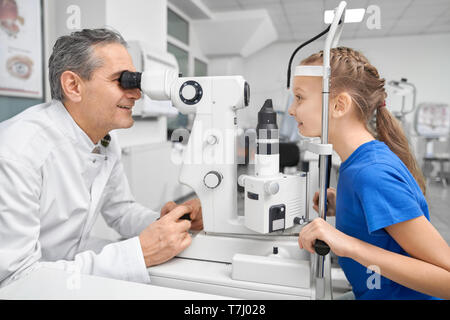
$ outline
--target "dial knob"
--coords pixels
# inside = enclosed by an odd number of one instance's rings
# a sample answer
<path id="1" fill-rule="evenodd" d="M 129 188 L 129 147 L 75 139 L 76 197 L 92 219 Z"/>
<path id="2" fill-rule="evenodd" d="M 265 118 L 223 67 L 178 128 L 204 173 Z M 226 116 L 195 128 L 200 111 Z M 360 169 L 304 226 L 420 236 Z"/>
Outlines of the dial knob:
<path id="1" fill-rule="evenodd" d="M 202 87 L 201 86 L 198 82 L 191 80 L 184 82 L 181 86 L 179 90 L 179 95 L 182 102 L 189 105 L 193 105 L 197 103 L 201 100 L 203 93 Z"/>
<path id="2" fill-rule="evenodd" d="M 213 145 L 217 143 L 218 141 L 218 140 L 217 136 L 213 135 L 211 135 L 207 137 L 207 140 L 206 140 L 209 145 Z"/>
<path id="3" fill-rule="evenodd" d="M 217 187 L 221 182 L 223 177 L 222 176 L 219 172 L 214 171 L 210 171 L 205 175 L 203 180 L 206 187 L 213 189 Z"/>
<path id="4" fill-rule="evenodd" d="M 275 195 L 279 190 L 279 184 L 277 182 L 271 181 L 273 182 L 266 182 L 264 185 L 264 189 L 268 194 Z"/>
<path id="5" fill-rule="evenodd" d="M 196 95 L 196 91 L 194 87 L 195 86 L 187 85 L 183 87 L 182 92 L 183 97 L 188 100 L 192 100 Z"/>

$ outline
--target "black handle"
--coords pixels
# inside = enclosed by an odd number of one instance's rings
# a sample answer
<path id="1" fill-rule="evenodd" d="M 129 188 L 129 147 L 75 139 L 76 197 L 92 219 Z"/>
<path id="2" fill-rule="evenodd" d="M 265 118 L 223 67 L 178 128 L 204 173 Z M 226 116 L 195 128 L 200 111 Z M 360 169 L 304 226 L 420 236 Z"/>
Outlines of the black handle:
<path id="1" fill-rule="evenodd" d="M 187 213 L 185 214 L 178 219 L 187 220 L 191 221 L 191 218 L 189 213 Z"/>
<path id="2" fill-rule="evenodd" d="M 327 255 L 330 251 L 330 247 L 323 241 L 318 239 L 315 241 L 314 248 L 316 253 L 322 256 L 323 256 Z M 326 196 L 328 187 L 329 187 L 330 182 L 330 178 L 332 161 L 332 156 L 328 154 L 328 164 L 326 172 L 326 179 L 325 194 L 325 198 Z M 327 201 L 325 201 L 325 207 L 324 209 L 325 213 L 325 217 L 323 218 L 326 218 L 327 206 Z"/>
<path id="3" fill-rule="evenodd" d="M 316 253 L 322 256 L 324 256 L 328 254 L 330 250 L 330 248 L 324 241 L 320 240 L 317 239 L 314 244 L 314 248 Z"/>

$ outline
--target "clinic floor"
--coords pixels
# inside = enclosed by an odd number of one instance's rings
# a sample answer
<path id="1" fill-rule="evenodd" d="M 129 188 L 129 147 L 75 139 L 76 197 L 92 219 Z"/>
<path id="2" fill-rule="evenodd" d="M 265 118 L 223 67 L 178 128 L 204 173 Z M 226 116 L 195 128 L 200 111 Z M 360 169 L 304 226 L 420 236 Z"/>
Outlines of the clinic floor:
<path id="1" fill-rule="evenodd" d="M 442 182 L 429 182 L 427 188 L 427 198 L 430 214 L 431 222 L 441 235 L 447 242 L 450 246 L 450 185 L 446 186 L 447 187 L 443 186 Z"/>

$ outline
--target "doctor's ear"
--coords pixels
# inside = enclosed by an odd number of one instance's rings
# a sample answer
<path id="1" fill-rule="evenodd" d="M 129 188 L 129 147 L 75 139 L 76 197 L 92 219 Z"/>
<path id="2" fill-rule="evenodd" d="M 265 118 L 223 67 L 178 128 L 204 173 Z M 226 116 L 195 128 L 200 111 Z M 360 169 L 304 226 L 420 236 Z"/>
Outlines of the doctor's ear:
<path id="1" fill-rule="evenodd" d="M 332 103 L 331 114 L 332 117 L 337 118 L 341 117 L 347 114 L 351 109 L 352 103 L 352 99 L 350 95 L 346 92 L 341 92 L 337 97 L 333 99 Z"/>
<path id="2" fill-rule="evenodd" d="M 61 75 L 60 79 L 61 85 L 64 95 L 64 97 L 68 100 L 75 102 L 80 102 L 81 100 L 82 79 L 75 73 L 71 71 L 64 71 Z"/>

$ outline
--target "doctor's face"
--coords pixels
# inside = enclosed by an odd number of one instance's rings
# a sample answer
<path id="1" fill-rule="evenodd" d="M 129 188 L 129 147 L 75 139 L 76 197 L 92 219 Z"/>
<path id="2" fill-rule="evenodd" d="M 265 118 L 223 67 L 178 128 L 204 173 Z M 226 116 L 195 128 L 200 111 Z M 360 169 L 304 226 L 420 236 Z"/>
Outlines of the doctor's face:
<path id="1" fill-rule="evenodd" d="M 118 82 L 120 75 L 123 71 L 135 71 L 131 58 L 127 50 L 122 44 L 115 43 L 94 47 L 94 56 L 102 61 L 102 66 L 94 71 L 90 80 L 84 82 L 85 88 L 82 98 L 86 105 L 85 114 L 89 119 L 91 123 L 95 127 L 102 131 L 108 132 L 114 129 L 124 128 L 128 128 L 133 125 L 132 110 L 136 100 L 140 98 L 141 94 L 139 89 L 123 89 Z"/>
<path id="2" fill-rule="evenodd" d="M 303 136 L 310 137 L 321 137 L 322 89 L 322 77 L 306 76 L 298 76 L 293 78 L 293 88 L 294 100 L 288 110 L 289 114 L 295 118 L 298 124 L 299 133 Z"/>

